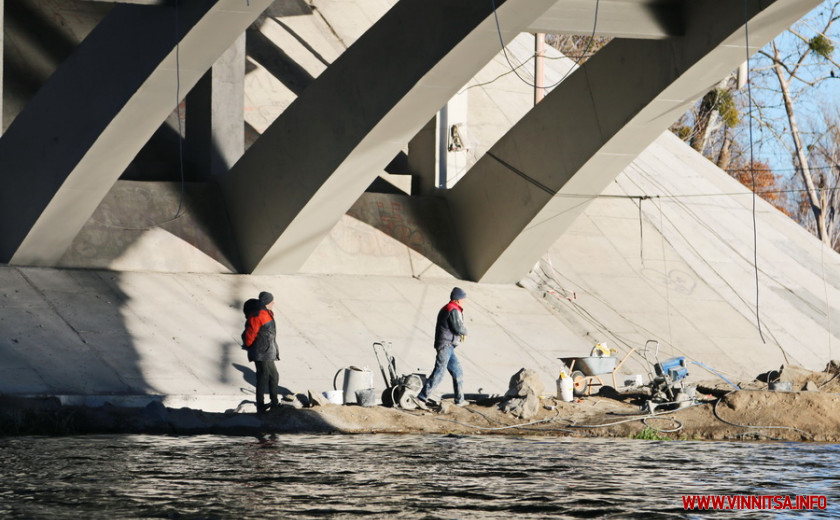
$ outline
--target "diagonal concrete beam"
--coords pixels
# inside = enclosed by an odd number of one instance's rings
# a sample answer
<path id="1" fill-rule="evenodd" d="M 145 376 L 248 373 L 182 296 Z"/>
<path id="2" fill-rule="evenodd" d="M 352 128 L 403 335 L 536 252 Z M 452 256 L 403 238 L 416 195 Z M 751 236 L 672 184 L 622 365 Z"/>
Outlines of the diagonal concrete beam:
<path id="1" fill-rule="evenodd" d="M 401 0 L 322 73 L 271 126 L 220 181 L 245 271 L 262 274 L 294 273 L 387 164 L 445 102 L 499 51 L 500 45 L 491 2 L 452 0 Z M 543 13 L 555 0 L 496 0 L 503 41 L 508 42 Z"/>
<path id="2" fill-rule="evenodd" d="M 211 0 L 162 6 L 117 5 L 50 78 L 0 139 L 0 262 L 21 265 L 54 265 L 136 154 L 175 107 L 178 95 L 183 97 L 213 63 L 270 4 L 272 0 Z"/>
<path id="3" fill-rule="evenodd" d="M 528 28 L 528 32 L 558 34 L 577 34 L 590 35 L 595 27 L 599 36 L 631 38 L 656 39 L 682 35 L 684 31 L 684 23 L 683 8 L 687 1 L 683 0 L 560 0 Z"/>
<path id="4" fill-rule="evenodd" d="M 686 3 L 686 36 L 664 40 L 614 40 L 561 84 L 482 157 L 448 195 L 469 279 L 500 284 L 520 280 L 584 209 L 648 145 L 718 81 L 747 59 L 746 31 L 749 36 L 749 56 L 817 5 L 821 0 L 747 1 L 748 32 L 745 28 L 745 3 L 726 0 L 703 0 Z"/>

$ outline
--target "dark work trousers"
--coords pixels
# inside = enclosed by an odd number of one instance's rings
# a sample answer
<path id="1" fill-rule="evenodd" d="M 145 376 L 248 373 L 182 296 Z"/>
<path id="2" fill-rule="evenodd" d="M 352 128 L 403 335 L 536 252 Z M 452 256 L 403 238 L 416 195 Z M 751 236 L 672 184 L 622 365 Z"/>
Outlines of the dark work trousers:
<path id="1" fill-rule="evenodd" d="M 271 405 L 278 405 L 278 395 L 277 391 L 279 380 L 278 374 L 274 360 L 266 361 L 255 361 L 257 381 L 256 388 L 256 400 L 258 411 L 265 408 L 264 393 L 267 387 L 270 398 Z"/>

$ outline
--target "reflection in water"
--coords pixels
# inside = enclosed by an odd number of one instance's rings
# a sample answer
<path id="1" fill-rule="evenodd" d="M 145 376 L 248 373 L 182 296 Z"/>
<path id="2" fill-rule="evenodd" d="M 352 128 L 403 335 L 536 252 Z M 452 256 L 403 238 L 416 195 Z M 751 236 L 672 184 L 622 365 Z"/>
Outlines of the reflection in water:
<path id="1" fill-rule="evenodd" d="M 559 518 L 703 518 L 713 513 L 684 510 L 682 495 L 826 495 L 829 508 L 823 511 L 729 511 L 721 514 L 737 518 L 837 518 L 840 511 L 840 482 L 832 465 L 840 453 L 839 445 L 564 439 L 529 437 L 358 435 L 275 435 L 260 439 L 236 437 L 88 436 L 60 438 L 28 437 L 0 439 L 0 518 L 390 518 L 502 518 L 506 519 Z"/>

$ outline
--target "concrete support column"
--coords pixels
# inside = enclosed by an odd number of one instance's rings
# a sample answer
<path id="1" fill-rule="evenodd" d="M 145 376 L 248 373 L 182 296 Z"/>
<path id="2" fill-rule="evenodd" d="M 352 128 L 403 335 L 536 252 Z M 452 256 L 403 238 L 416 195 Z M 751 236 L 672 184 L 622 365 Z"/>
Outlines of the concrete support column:
<path id="1" fill-rule="evenodd" d="M 227 171 L 244 153 L 244 106 L 245 36 L 244 32 L 201 78 L 186 97 L 186 119 L 185 154 L 188 165 L 188 177 L 194 180 L 208 180 Z"/>
<path id="2" fill-rule="evenodd" d="M 535 80 L 534 95 L 534 105 L 540 102 L 545 96 L 544 80 L 545 78 L 545 64 L 544 60 L 545 50 L 545 33 L 535 33 L 535 63 L 534 76 Z"/>
<path id="3" fill-rule="evenodd" d="M 496 0 L 497 13 L 490 3 L 455 0 L 404 0 L 396 3 L 380 20 L 335 61 L 280 115 L 220 181 L 233 228 L 239 245 L 244 271 L 256 274 L 295 273 L 313 251 L 390 160 L 468 80 L 500 50 L 500 41 L 509 42 L 554 4 L 554 0 Z"/>
<path id="4" fill-rule="evenodd" d="M 16 265 L 54 266 L 133 158 L 172 111 L 176 92 L 184 95 L 272 1 L 208 0 L 161 5 L 117 4 L 55 72 L 6 131 L 0 142 L 0 261 Z M 172 30 L 177 16 L 181 33 L 176 36 Z"/>
<path id="5" fill-rule="evenodd" d="M 436 114 L 408 143 L 408 168 L 412 175 L 412 182 L 411 195 L 430 195 L 437 186 L 437 155 L 438 118 Z"/>

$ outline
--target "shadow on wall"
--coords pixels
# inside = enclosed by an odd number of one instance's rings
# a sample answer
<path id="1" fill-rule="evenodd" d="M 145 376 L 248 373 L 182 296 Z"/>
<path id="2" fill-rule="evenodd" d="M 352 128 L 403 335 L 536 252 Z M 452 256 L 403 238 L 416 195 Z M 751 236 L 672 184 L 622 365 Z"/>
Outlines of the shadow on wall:
<path id="1" fill-rule="evenodd" d="M 129 300 L 120 287 L 120 274 L 34 268 L 21 268 L 2 266 L 0 270 L 0 355 L 0 393 L 23 395 L 60 394 L 79 395 L 146 394 L 156 392 L 146 381 L 140 367 L 141 360 L 125 324 L 123 313 Z"/>
<path id="2" fill-rule="evenodd" d="M 34 2 L 30 0 L 5 0 L 4 19 L 3 26 L 5 45 L 2 62 L 4 67 L 2 95 L 2 128 L 6 130 L 16 116 L 63 60 L 73 52 L 78 44 L 112 8 L 113 4 L 93 2 L 80 9 L 77 2 L 69 0 L 56 0 L 49 2 Z M 32 59 L 33 53 L 38 59 Z"/>
<path id="3" fill-rule="evenodd" d="M 180 183 L 158 182 L 118 181 L 105 197 L 59 261 L 59 267 L 97 268 L 102 269 L 216 272 L 236 272 L 238 262 L 235 248 L 217 186 L 213 183 L 185 183 L 182 188 Z M 150 247 L 143 248 L 134 259 L 129 252 L 132 246 L 141 240 L 151 241 Z M 176 237 L 186 243 L 181 245 L 171 237 Z"/>
<path id="4" fill-rule="evenodd" d="M 104 396 L 190 396 L 217 395 L 227 397 L 241 395 L 244 401 L 253 401 L 257 374 L 238 342 L 244 323 L 241 293 L 254 291 L 234 283 L 226 286 L 232 294 L 214 303 L 202 302 L 202 292 L 208 288 L 200 284 L 173 283 L 173 275 L 129 274 L 102 271 L 0 266 L 0 395 L 56 395 L 96 397 L 90 404 L 98 403 Z M 290 389 L 279 386 L 280 395 L 292 394 Z M 113 401 L 142 404 L 142 400 Z"/>
<path id="5" fill-rule="evenodd" d="M 464 278 L 463 262 L 446 200 L 439 197 L 423 197 L 381 193 L 364 193 L 348 211 L 347 215 L 371 226 L 419 253 L 456 278 Z"/>
<path id="6" fill-rule="evenodd" d="M 256 386 L 256 374 L 253 368 L 237 363 L 231 363 L 231 365 L 242 374 L 243 381 L 247 386 L 241 388 L 240 390 L 244 393 L 248 393 L 253 398 Z M 292 390 L 281 385 L 277 387 L 279 395 L 283 396 L 293 394 Z M 268 401 L 267 395 L 265 400 Z"/>

